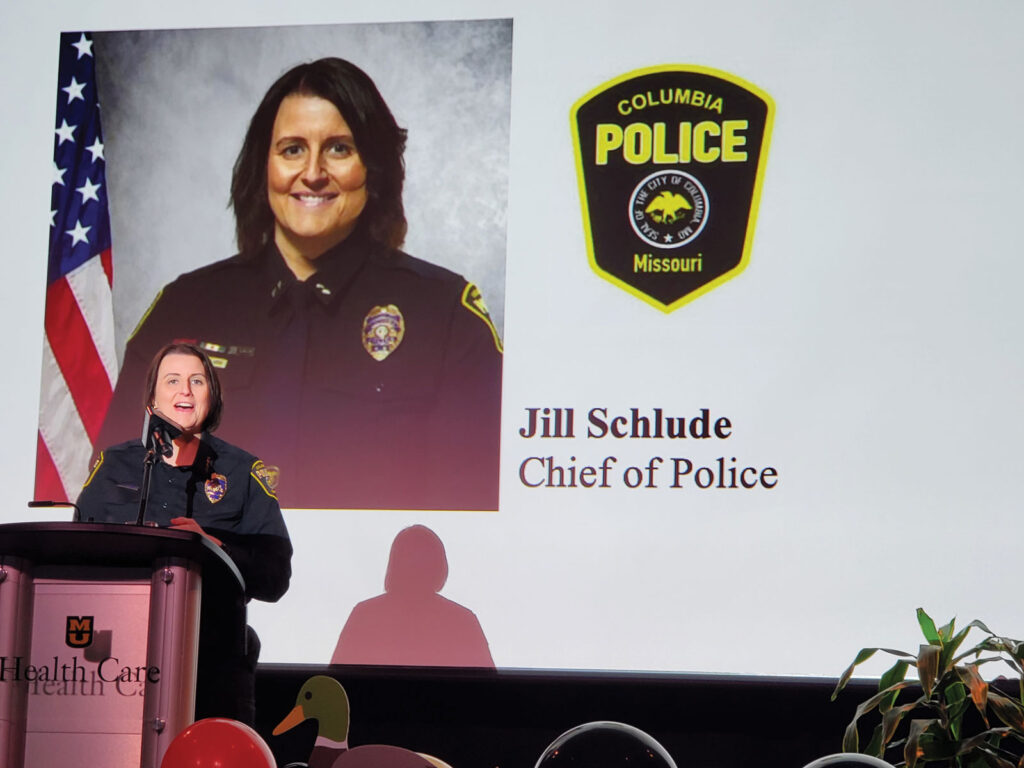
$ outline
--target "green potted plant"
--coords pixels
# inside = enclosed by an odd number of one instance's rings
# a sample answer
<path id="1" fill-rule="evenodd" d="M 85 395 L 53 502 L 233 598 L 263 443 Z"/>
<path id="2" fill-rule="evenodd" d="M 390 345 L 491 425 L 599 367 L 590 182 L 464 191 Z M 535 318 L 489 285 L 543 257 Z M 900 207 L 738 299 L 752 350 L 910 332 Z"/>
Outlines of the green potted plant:
<path id="1" fill-rule="evenodd" d="M 897 657 L 897 662 L 880 677 L 877 693 L 859 705 L 843 737 L 843 751 L 864 753 L 894 762 L 894 756 L 902 757 L 893 764 L 910 768 L 926 764 L 943 768 L 1024 768 L 1024 642 L 995 635 L 980 621 L 973 621 L 957 632 L 954 619 L 939 629 L 924 610 L 918 608 L 917 619 L 926 641 L 915 654 L 884 648 L 863 648 L 840 678 L 832 695 L 833 702 L 849 681 L 856 667 L 880 651 Z M 1015 680 L 993 686 L 983 679 L 980 667 L 1000 660 L 1014 672 Z M 860 745 L 859 720 L 870 713 L 878 720 L 866 745 Z M 976 629 L 988 635 L 967 650 L 961 650 L 969 633 Z M 918 697 L 901 703 L 902 692 Z M 916 669 L 916 679 L 906 679 L 911 666 Z"/>

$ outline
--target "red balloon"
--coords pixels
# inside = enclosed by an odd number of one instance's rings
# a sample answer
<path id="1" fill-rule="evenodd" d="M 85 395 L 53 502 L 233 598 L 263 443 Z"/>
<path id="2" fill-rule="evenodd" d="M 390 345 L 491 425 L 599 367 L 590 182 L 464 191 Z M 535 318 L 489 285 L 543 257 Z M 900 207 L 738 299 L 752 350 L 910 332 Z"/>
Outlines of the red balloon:
<path id="1" fill-rule="evenodd" d="M 174 738 L 163 757 L 160 768 L 276 768 L 276 762 L 269 747 L 256 731 L 241 722 L 223 718 L 207 718 L 199 721 L 189 726 Z"/>

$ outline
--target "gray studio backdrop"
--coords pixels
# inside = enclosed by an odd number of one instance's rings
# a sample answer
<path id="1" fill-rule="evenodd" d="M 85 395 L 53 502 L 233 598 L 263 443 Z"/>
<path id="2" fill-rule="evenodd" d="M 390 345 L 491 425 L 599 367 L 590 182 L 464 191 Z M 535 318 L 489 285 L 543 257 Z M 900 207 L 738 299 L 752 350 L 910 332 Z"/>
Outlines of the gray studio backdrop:
<path id="1" fill-rule="evenodd" d="M 499 331 L 503 330 L 509 142 L 512 20 L 467 21 L 225 29 L 110 32 L 95 34 L 113 243 L 115 325 L 119 357 L 127 338 L 159 290 L 178 275 L 236 253 L 233 218 L 228 206 L 231 169 L 253 112 L 270 84 L 293 65 L 327 56 L 342 56 L 367 71 L 401 125 L 409 131 L 404 199 L 409 228 L 404 251 L 458 272 L 480 287 Z"/>

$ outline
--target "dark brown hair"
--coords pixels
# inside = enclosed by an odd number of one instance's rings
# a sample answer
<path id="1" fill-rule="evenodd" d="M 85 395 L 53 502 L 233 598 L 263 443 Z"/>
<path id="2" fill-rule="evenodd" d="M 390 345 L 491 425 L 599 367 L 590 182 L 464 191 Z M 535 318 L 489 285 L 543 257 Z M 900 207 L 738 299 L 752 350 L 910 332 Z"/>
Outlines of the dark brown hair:
<path id="1" fill-rule="evenodd" d="M 294 67 L 279 78 L 268 90 L 251 120 L 241 149 L 234 165 L 231 188 L 231 204 L 235 214 L 237 243 L 241 252 L 248 253 L 261 249 L 273 240 L 275 220 L 268 201 L 267 166 L 273 127 L 281 103 L 287 96 L 295 94 L 319 97 L 333 103 L 351 129 L 358 153 L 367 169 L 367 204 L 360 217 L 358 229 L 367 232 L 372 239 L 394 248 L 401 247 L 407 227 L 402 200 L 406 130 L 400 128 L 370 77 L 356 66 L 341 58 L 325 58 Z"/>
<path id="2" fill-rule="evenodd" d="M 181 354 L 194 356 L 201 361 L 208 384 L 210 400 L 208 413 L 202 427 L 202 431 L 211 432 L 216 429 L 220 421 L 223 405 L 220 382 L 215 369 L 208 357 L 203 350 L 193 344 L 180 342 L 173 342 L 162 347 L 156 354 L 151 362 L 147 373 L 145 394 L 143 406 L 148 409 L 154 404 L 157 379 L 160 365 L 165 357 L 172 354 Z"/>

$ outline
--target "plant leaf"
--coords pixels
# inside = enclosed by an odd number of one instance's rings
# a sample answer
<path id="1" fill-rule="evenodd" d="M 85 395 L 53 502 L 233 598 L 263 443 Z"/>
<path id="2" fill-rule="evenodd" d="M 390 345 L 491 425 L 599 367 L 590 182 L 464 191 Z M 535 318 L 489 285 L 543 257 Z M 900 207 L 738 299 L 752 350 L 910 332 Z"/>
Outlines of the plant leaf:
<path id="1" fill-rule="evenodd" d="M 981 676 L 976 665 L 970 664 L 956 667 L 959 678 L 968 688 L 972 702 L 984 721 L 986 728 L 990 727 L 987 714 L 988 685 Z"/>
<path id="2" fill-rule="evenodd" d="M 945 625 L 936 630 L 942 645 L 944 645 L 952 638 L 955 625 L 955 617 Z"/>
<path id="3" fill-rule="evenodd" d="M 854 716 L 844 732 L 842 752 L 859 752 L 859 737 L 857 729 L 858 720 L 864 715 L 873 710 L 882 701 L 902 689 L 912 685 L 913 681 L 903 681 L 877 693 L 857 706 Z M 905 705 L 912 707 L 924 700 L 920 700 L 912 705 Z"/>
<path id="4" fill-rule="evenodd" d="M 968 766 L 979 766 L 979 768 L 1015 768 L 1015 763 L 1007 759 L 995 749 L 987 745 L 982 745 L 973 750 Z"/>
<path id="5" fill-rule="evenodd" d="M 905 679 L 907 670 L 909 666 L 908 662 L 899 659 L 896 664 L 884 673 L 879 681 L 878 689 L 881 691 L 889 688 Z M 895 704 L 898 694 L 898 690 L 894 690 L 890 699 L 879 702 L 879 710 L 883 715 Z"/>
<path id="6" fill-rule="evenodd" d="M 880 757 L 883 750 L 883 724 L 879 723 L 873 730 L 872 737 L 868 744 L 863 751 L 864 754 Z"/>
<path id="7" fill-rule="evenodd" d="M 859 751 L 859 737 L 857 729 L 857 716 L 848 725 L 845 729 L 842 744 L 842 752 L 855 753 Z"/>
<path id="8" fill-rule="evenodd" d="M 918 745 L 920 752 L 919 760 L 926 762 L 938 760 L 948 760 L 956 755 L 956 743 L 950 740 L 947 733 L 943 729 L 941 721 L 935 719 L 920 735 Z"/>
<path id="9" fill-rule="evenodd" d="M 960 763 L 966 766 L 981 766 L 985 768 L 989 766 L 997 766 L 1001 768 L 1013 768 L 1018 755 L 1002 747 L 1000 743 L 1003 737 L 1015 735 L 1010 727 L 1000 727 L 987 730 L 961 742 L 958 747 L 957 756 L 968 758 L 965 763 L 962 759 Z"/>
<path id="10" fill-rule="evenodd" d="M 1020 732 L 1024 732 L 1024 708 L 1017 702 L 1005 696 L 991 688 L 988 693 L 988 702 L 989 706 L 1001 722 Z"/>
<path id="11" fill-rule="evenodd" d="M 877 706 L 882 700 L 896 692 L 911 686 L 915 682 L 905 680 L 877 693 L 860 704 L 856 708 L 855 718 L 858 718 L 869 712 Z M 923 698 L 914 703 L 918 704 L 923 703 Z"/>
<path id="12" fill-rule="evenodd" d="M 1013 660 L 1008 662 L 1015 670 L 1019 676 L 1024 676 L 1024 643 L 1017 641 L 1012 641 L 1012 649 L 1008 652 Z"/>
<path id="13" fill-rule="evenodd" d="M 1015 768 L 1015 763 L 1008 760 L 988 750 L 980 749 L 979 751 L 987 764 L 991 768 Z"/>
<path id="14" fill-rule="evenodd" d="M 889 709 L 883 716 L 882 723 L 883 732 L 882 737 L 882 743 L 883 751 L 893 737 L 901 721 L 906 714 L 916 708 L 919 704 L 917 701 L 912 703 Z M 884 758 L 884 754 L 880 753 L 876 757 Z"/>
<path id="15" fill-rule="evenodd" d="M 906 764 L 906 768 L 915 768 L 919 758 L 923 756 L 924 752 L 919 743 L 922 735 L 926 729 L 938 721 L 931 719 L 919 719 L 911 722 L 908 736 L 904 748 L 904 759 Z"/>
<path id="16" fill-rule="evenodd" d="M 945 687 L 944 693 L 947 704 L 947 717 L 949 725 L 949 732 L 954 741 L 959 741 L 961 737 L 961 725 L 963 714 L 967 706 L 967 698 L 966 687 L 961 681 L 957 680 Z"/>
<path id="17" fill-rule="evenodd" d="M 945 643 L 942 652 L 940 659 L 940 669 L 945 670 L 954 665 L 953 660 L 957 651 L 963 642 L 972 626 L 968 625 Z"/>
<path id="18" fill-rule="evenodd" d="M 852 676 L 856 666 L 871 658 L 880 648 L 862 648 L 858 653 L 853 661 L 841 675 L 831 696 L 830 700 L 834 702 L 838 694 L 845 686 Z"/>
<path id="19" fill-rule="evenodd" d="M 918 675 L 922 688 L 926 696 L 931 696 L 938 674 L 939 657 L 941 650 L 940 645 L 919 645 L 919 652 L 917 661 Z"/>
<path id="20" fill-rule="evenodd" d="M 968 738 L 960 742 L 957 753 L 959 755 L 964 755 L 972 750 L 987 744 L 989 739 L 993 736 L 1001 737 L 1012 734 L 1012 729 L 1008 727 L 996 727 L 984 731 Z"/>
<path id="21" fill-rule="evenodd" d="M 973 620 L 967 627 L 976 627 L 982 630 L 990 635 L 995 635 L 982 621 L 978 620 Z"/>
<path id="22" fill-rule="evenodd" d="M 859 651 L 855 659 L 841 675 L 831 696 L 831 700 L 835 701 L 840 691 L 844 688 L 851 678 L 855 668 L 860 664 L 872 657 L 877 652 L 882 652 L 899 657 L 907 658 L 909 664 L 916 664 L 915 658 L 912 654 L 902 651 L 886 648 L 877 647 L 873 648 L 864 648 Z"/>
<path id="23" fill-rule="evenodd" d="M 917 608 L 917 617 L 919 625 L 925 637 L 929 644 L 937 645 L 941 645 L 941 639 L 933 621 L 929 615 L 925 612 L 923 608 Z"/>

